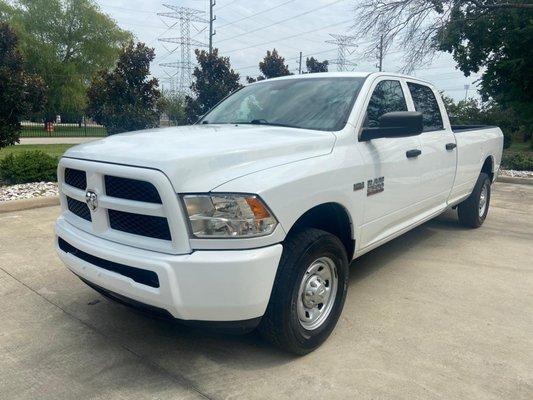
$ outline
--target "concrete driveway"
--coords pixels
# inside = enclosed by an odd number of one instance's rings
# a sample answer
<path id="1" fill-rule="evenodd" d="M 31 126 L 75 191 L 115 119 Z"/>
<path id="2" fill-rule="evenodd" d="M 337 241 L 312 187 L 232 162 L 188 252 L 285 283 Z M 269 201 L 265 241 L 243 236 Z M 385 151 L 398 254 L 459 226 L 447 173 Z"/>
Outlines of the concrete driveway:
<path id="1" fill-rule="evenodd" d="M 371 252 L 352 264 L 349 292 L 344 312 L 334 333 L 324 346 L 306 357 L 298 358 L 283 353 L 262 342 L 255 334 L 239 337 L 220 335 L 152 319 L 106 300 L 83 284 L 62 266 L 53 249 L 53 223 L 60 209 L 53 207 L 0 215 L 0 398 L 5 399 L 297 399 L 533 399 L 533 186 L 496 184 L 489 216 L 484 226 L 476 231 L 458 227 L 454 211 L 450 212 Z"/>

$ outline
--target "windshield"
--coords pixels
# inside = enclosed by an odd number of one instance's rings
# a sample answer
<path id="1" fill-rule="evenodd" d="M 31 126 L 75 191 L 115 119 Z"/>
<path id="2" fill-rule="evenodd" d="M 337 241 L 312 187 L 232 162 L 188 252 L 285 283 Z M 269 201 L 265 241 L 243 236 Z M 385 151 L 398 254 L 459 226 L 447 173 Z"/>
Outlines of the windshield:
<path id="1" fill-rule="evenodd" d="M 287 79 L 262 82 L 245 87 L 224 100 L 199 121 L 204 124 L 251 124 L 274 125 L 328 131 L 336 131 L 342 129 L 345 125 L 350 112 L 365 78 L 330 78 Z"/>

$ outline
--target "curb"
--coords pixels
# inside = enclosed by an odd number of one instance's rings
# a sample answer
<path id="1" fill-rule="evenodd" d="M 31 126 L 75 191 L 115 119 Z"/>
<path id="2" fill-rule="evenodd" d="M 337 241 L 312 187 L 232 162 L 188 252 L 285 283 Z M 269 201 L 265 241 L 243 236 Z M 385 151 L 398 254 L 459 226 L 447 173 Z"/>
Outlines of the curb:
<path id="1" fill-rule="evenodd" d="M 59 205 L 59 195 L 54 197 L 46 197 L 27 199 L 15 200 L 3 202 L 0 202 L 0 214 L 38 208 L 54 206 Z"/>
<path id="2" fill-rule="evenodd" d="M 499 182 L 503 183 L 520 184 L 529 185 L 533 185 L 533 178 L 525 178 L 515 177 L 503 176 L 499 176 L 496 181 Z"/>

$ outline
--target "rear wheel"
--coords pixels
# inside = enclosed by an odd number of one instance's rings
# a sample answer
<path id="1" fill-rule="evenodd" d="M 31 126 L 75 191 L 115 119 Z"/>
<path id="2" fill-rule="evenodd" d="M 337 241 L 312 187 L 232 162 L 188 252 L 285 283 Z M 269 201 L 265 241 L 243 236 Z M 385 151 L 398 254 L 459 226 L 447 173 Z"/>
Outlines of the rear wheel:
<path id="1" fill-rule="evenodd" d="M 466 227 L 477 228 L 481 226 L 486 218 L 489 209 L 491 192 L 491 182 L 489 177 L 486 173 L 481 173 L 477 181 L 473 191 L 469 197 L 458 206 L 458 215 L 460 223 Z"/>
<path id="2" fill-rule="evenodd" d="M 259 327 L 262 336 L 282 349 L 301 355 L 311 352 L 318 347 L 328 338 L 335 326 L 342 310 L 346 295 L 348 279 L 348 262 L 344 246 L 336 236 L 317 229 L 306 229 L 289 237 L 284 244 L 284 249 L 268 307 Z"/>

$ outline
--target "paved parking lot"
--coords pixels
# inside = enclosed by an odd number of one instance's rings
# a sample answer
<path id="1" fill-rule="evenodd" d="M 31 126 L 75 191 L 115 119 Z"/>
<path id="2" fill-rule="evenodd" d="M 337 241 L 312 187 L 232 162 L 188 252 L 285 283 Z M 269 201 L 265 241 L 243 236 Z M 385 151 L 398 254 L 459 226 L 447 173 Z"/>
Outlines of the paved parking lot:
<path id="1" fill-rule="evenodd" d="M 255 334 L 240 337 L 220 335 L 152 319 L 106 300 L 83 284 L 64 268 L 54 253 L 52 227 L 60 208 L 54 207 L 0 215 L 0 398 L 5 399 L 303 399 L 533 399 L 533 186 L 496 184 L 488 220 L 479 230 L 468 230 L 457 226 L 455 212 L 449 212 L 366 255 L 352 264 L 349 292 L 343 314 L 333 335 L 321 348 L 306 357 L 298 358 L 283 353 L 262 342 Z"/>

